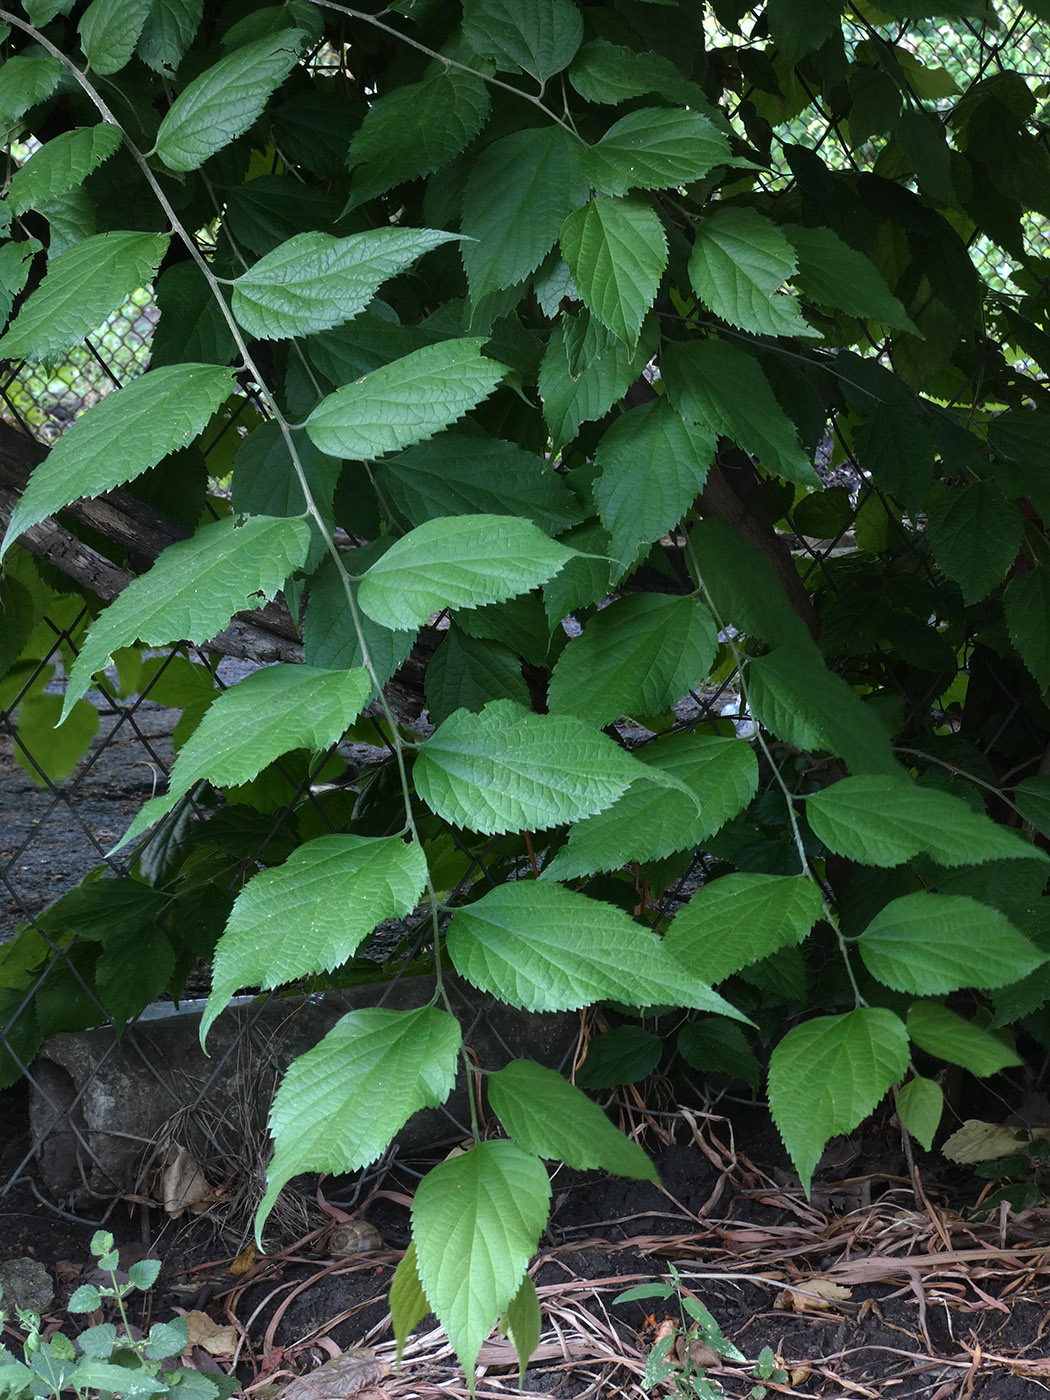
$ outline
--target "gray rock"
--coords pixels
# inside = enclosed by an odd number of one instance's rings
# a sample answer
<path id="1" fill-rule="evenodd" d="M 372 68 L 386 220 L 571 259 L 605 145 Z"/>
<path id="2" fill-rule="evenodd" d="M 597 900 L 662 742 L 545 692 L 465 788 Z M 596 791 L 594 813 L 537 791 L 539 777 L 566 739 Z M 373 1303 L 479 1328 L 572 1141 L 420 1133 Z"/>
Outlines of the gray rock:
<path id="1" fill-rule="evenodd" d="M 54 1282 L 48 1270 L 37 1260 L 27 1257 L 14 1257 L 0 1262 L 0 1286 L 3 1292 L 2 1306 L 10 1313 L 19 1308 L 42 1314 L 48 1309 L 54 1297 Z"/>

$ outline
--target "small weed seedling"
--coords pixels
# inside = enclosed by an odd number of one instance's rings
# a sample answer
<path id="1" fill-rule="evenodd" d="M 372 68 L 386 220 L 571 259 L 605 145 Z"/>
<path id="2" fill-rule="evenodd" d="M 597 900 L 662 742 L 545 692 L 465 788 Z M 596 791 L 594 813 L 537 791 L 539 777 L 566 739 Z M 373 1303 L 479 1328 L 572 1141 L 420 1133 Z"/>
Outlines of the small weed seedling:
<path id="1" fill-rule="evenodd" d="M 670 1264 L 671 1279 L 660 1283 L 637 1286 L 618 1295 L 613 1303 L 655 1299 L 666 1302 L 675 1299 L 679 1315 L 678 1321 L 658 1330 L 657 1339 L 649 1354 L 642 1383 L 645 1390 L 652 1390 L 663 1382 L 670 1381 L 676 1394 L 684 1400 L 722 1400 L 723 1389 L 706 1375 L 705 1351 L 747 1366 L 747 1360 L 735 1345 L 726 1339 L 711 1312 L 686 1290 L 675 1267 Z M 764 1400 L 768 1388 L 760 1382 L 787 1383 L 787 1373 L 777 1366 L 773 1352 L 766 1346 L 752 1365 L 752 1373 L 756 1381 L 750 1393 L 750 1400 Z"/>
<path id="2" fill-rule="evenodd" d="M 45 1340 L 39 1315 L 27 1309 L 16 1309 L 17 1319 L 25 1334 L 23 1362 L 0 1345 L 0 1400 L 20 1400 L 24 1397 L 59 1397 L 64 1394 L 111 1400 L 115 1392 L 125 1400 L 146 1400 L 150 1397 L 172 1396 L 182 1400 L 226 1400 L 239 1387 L 235 1377 L 207 1376 L 175 1363 L 188 1344 L 186 1320 L 154 1324 L 145 1338 L 135 1339 L 125 1308 L 125 1300 L 132 1292 L 148 1290 L 155 1282 L 161 1266 L 158 1260 L 142 1260 L 130 1266 L 126 1283 L 117 1280 L 118 1258 L 111 1233 L 97 1231 L 90 1245 L 100 1270 L 109 1277 L 109 1285 L 84 1284 L 70 1298 L 69 1312 L 79 1314 L 94 1312 L 106 1300 L 114 1301 L 123 1326 L 108 1322 L 87 1328 L 74 1341 L 59 1332 Z M 0 1326 L 7 1316 L 0 1308 Z"/>

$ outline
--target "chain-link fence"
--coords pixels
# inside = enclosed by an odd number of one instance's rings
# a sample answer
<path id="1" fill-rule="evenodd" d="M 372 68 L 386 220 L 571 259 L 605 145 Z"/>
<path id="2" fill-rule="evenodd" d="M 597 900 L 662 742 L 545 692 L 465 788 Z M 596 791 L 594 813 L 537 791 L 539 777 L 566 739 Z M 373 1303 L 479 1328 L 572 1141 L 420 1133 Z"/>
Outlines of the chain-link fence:
<path id="1" fill-rule="evenodd" d="M 21 661 L 0 678 L 0 799 L 4 813 L 0 844 L 0 948 L 19 948 L 0 985 L 0 1083 L 24 1079 L 32 1100 L 31 1129 L 23 1152 L 5 1162 L 0 1195 L 39 1161 L 52 1205 L 110 1209 L 119 1198 L 163 1194 L 181 1150 L 206 1171 L 238 1154 L 252 1173 L 265 1158 L 265 1113 L 271 1083 L 304 1039 L 289 1029 L 287 1002 L 242 1007 L 209 1062 L 191 1052 L 195 1036 L 172 1032 L 164 1017 L 134 1012 L 124 1033 L 119 1007 L 138 1003 L 119 986 L 124 910 L 89 897 L 109 888 L 102 877 L 147 873 L 143 899 L 160 887 L 171 846 L 185 841 L 185 827 L 172 822 L 142 848 L 110 854 L 146 798 L 164 787 L 173 758 L 173 738 L 184 714 L 190 723 L 215 693 L 261 659 L 242 638 L 237 660 L 216 650 L 178 647 L 157 655 L 129 649 L 56 731 L 65 677 L 95 608 L 91 598 L 45 561 L 32 584 L 13 575 L 33 601 L 33 634 L 19 634 Z M 50 445 L 81 410 L 146 367 L 157 307 L 145 288 L 50 376 L 31 366 L 11 365 L 0 371 L 0 415 L 38 443 Z M 850 454 L 848 443 L 830 434 L 818 451 L 818 469 L 840 504 L 833 531 L 828 510 L 788 509 L 777 530 L 800 562 L 804 579 L 873 539 L 889 539 L 901 559 L 922 547 Z M 257 826 L 226 832 L 226 844 L 200 858 L 226 862 L 229 887 L 294 843 L 292 813 L 301 833 L 305 806 L 313 831 L 338 830 L 322 783 L 347 760 L 366 765 L 376 756 L 358 734 L 336 763 L 288 759 L 265 779 L 275 787 L 259 804 Z M 969 22 L 909 27 L 925 64 L 941 65 L 962 84 L 1007 65 L 1040 83 L 1049 76 L 1037 22 L 1019 15 L 994 40 Z M 215 914 L 191 908 L 176 890 L 148 910 L 162 933 L 156 957 L 183 961 L 177 980 L 189 1000 L 208 992 L 207 970 L 192 922 Z M 678 713 L 683 726 L 716 719 L 751 733 L 735 671 L 684 698 Z M 797 140 L 847 164 L 871 159 L 851 149 L 838 121 L 815 101 L 798 120 Z M 520 1038 L 502 1013 L 496 1026 L 485 998 L 460 988 L 466 1030 L 486 1036 L 507 1057 L 519 1050 Z M 207 464 L 222 484 L 238 424 L 229 413 L 207 435 Z M 992 247 L 974 241 L 972 254 L 992 288 L 1009 283 Z M 997 722 L 1043 739 L 1018 696 L 997 712 Z M 666 897 L 672 902 L 707 877 L 708 857 L 700 852 Z M 166 987 L 176 970 L 168 964 L 152 969 L 140 950 L 122 964 Z M 928 709 L 938 703 L 938 677 L 931 676 L 929 694 L 897 681 L 904 704 Z M 297 1017 L 311 1041 L 332 1017 L 304 999 Z M 1026 235 L 1036 252 L 1050 251 L 1047 220 L 1031 216 Z M 791 176 L 786 169 L 770 176 L 771 192 L 787 191 Z M 464 1127 L 454 1107 L 443 1128 L 453 1136 Z M 127 920 L 128 939 L 142 938 L 143 918 Z M 562 1051 L 572 1053 L 573 1026 L 561 1026 Z M 88 895 L 54 911 L 78 887 Z M 254 1136 L 261 1145 L 254 1156 L 243 1147 Z M 1000 739 L 998 729 L 985 738 L 988 750 Z M 431 1125 L 426 1130 L 429 1143 L 443 1134 Z M 195 791 L 191 804 L 213 800 Z"/>

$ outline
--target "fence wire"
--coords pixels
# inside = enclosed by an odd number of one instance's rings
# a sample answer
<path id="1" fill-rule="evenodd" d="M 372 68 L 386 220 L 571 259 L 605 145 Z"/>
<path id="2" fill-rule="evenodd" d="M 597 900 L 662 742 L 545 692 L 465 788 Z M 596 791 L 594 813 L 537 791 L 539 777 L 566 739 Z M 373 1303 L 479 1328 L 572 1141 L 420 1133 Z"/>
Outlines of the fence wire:
<path id="1" fill-rule="evenodd" d="M 0 944 L 31 931 L 47 959 L 14 990 L 0 987 L 0 1064 L 24 1078 L 32 1102 L 31 1131 L 23 1154 L 6 1164 L 0 1195 L 25 1180 L 55 1209 L 110 1213 L 116 1202 L 157 1188 L 150 1171 L 170 1160 L 172 1145 L 192 1144 L 194 1158 L 217 1180 L 254 1135 L 264 1162 L 266 1093 L 249 1124 L 216 1091 L 226 1082 L 271 1084 L 298 1046 L 287 1004 L 258 1001 L 237 1011 L 231 1032 L 214 1059 L 180 1063 L 160 1019 L 138 1016 L 119 1038 L 113 1019 L 77 960 L 89 930 L 55 933 L 45 911 L 86 878 L 128 875 L 130 856 L 110 853 L 147 797 L 164 788 L 173 759 L 172 738 L 182 712 L 244 674 L 246 666 L 185 645 L 148 656 L 144 670 L 111 668 L 75 715 L 82 752 L 71 763 L 53 727 L 68 667 L 93 611 L 93 603 L 50 574 L 56 602 L 42 623 L 48 638 L 31 665 L 0 676 Z M 146 368 L 158 309 L 145 287 L 51 374 L 26 363 L 0 367 L 0 415 L 40 442 L 51 445 L 78 414 Z M 1050 77 L 1037 25 L 1017 12 L 995 40 L 971 24 L 908 26 L 918 58 L 948 66 L 962 84 L 1004 65 L 1020 70 L 1034 82 Z M 875 487 L 831 436 L 817 458 L 826 485 L 843 487 L 850 499 L 848 521 L 834 538 L 814 540 L 788 516 L 785 532 L 807 578 L 856 545 L 857 530 L 881 508 L 892 531 L 895 519 Z M 739 733 L 751 732 L 734 673 L 720 684 L 687 695 L 678 710 L 683 725 L 730 716 Z M 247 870 L 287 838 L 281 825 L 296 803 L 313 803 L 316 773 L 291 767 L 284 772 L 288 792 L 269 826 L 238 857 Z M 815 103 L 799 118 L 794 139 L 866 169 L 877 152 L 850 150 L 836 121 Z M 490 999 L 463 989 L 465 1031 L 480 1031 L 510 1056 L 517 1048 L 507 1032 L 505 1007 L 494 1018 Z M 972 251 L 983 277 L 994 287 L 1009 285 L 1009 270 L 993 247 L 975 243 Z M 142 1076 L 158 1088 L 149 1115 L 129 1121 L 113 1100 L 114 1084 L 138 1105 L 147 1101 Z M 131 1176 L 115 1171 L 113 1141 L 134 1137 L 137 1163 Z M 73 1021 L 85 1030 L 52 1036 L 38 1060 L 29 1053 L 49 1015 L 56 1029 Z M 669 900 L 704 882 L 708 861 L 699 851 Z M 1026 232 L 1035 252 L 1050 253 L 1047 222 L 1032 215 Z M 208 446 L 215 458 L 229 461 L 228 422 Z M 896 546 L 902 552 L 918 550 L 921 541 L 902 529 Z M 771 175 L 772 193 L 791 187 L 787 171 Z M 206 968 L 198 968 L 189 989 L 207 993 Z M 1027 723 L 1022 705 L 1015 702 L 1006 719 L 1017 726 Z M 444 1127 L 453 1138 L 465 1128 L 452 1112 Z M 938 701 L 932 678 L 930 695 L 907 702 L 930 707 Z M 78 1039 L 91 1047 L 78 1058 L 70 1043 Z M 329 822 L 323 805 L 316 805 L 317 824 Z M 572 1036 L 564 1026 L 566 1056 L 572 1053 Z M 305 1021 L 316 1029 L 314 1014 L 306 1002 Z M 44 1173 L 39 1187 L 33 1163 Z"/>

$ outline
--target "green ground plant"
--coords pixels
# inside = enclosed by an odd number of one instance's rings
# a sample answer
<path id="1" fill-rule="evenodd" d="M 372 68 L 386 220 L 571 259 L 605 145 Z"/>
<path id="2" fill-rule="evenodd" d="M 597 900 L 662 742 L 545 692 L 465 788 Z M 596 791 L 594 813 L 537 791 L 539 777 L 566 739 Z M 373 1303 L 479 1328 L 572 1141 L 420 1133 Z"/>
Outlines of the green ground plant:
<path id="1" fill-rule="evenodd" d="M 137 1336 L 127 1313 L 126 1300 L 137 1291 L 146 1291 L 155 1283 L 161 1267 L 159 1260 L 139 1260 L 128 1268 L 126 1281 L 118 1277 L 119 1261 L 112 1234 L 98 1230 L 90 1243 L 99 1270 L 109 1278 L 109 1284 L 82 1284 L 74 1293 L 68 1305 L 71 1315 L 94 1313 L 107 1302 L 114 1304 L 121 1323 L 102 1322 L 82 1330 L 74 1340 L 57 1331 L 44 1338 L 40 1315 L 19 1307 L 15 1314 L 25 1337 L 21 1362 L 6 1347 L 0 1346 L 0 1396 L 5 1400 L 21 1400 L 25 1397 L 59 1397 L 65 1394 L 111 1400 L 114 1395 L 151 1400 L 155 1397 L 172 1396 L 187 1400 L 227 1400 L 239 1386 L 237 1380 L 224 1376 L 207 1376 L 176 1363 L 189 1344 L 185 1319 L 153 1324 L 146 1336 Z M 7 1318 L 0 1308 L 0 1322 Z"/>
<path id="2" fill-rule="evenodd" d="M 236 614 L 281 593 L 302 626 L 304 665 L 271 665 L 219 694 L 205 666 L 176 670 L 188 698 L 168 791 L 147 803 L 121 842 L 127 875 L 92 879 L 60 901 L 0 959 L 0 1025 L 23 1060 L 51 1030 L 76 1022 L 83 979 L 120 1024 L 205 957 L 214 967 L 202 1038 L 237 990 L 336 985 L 378 975 L 364 955 L 379 923 L 407 921 L 396 965 L 431 974 L 434 996 L 416 1009 L 355 1011 L 290 1068 L 272 1110 L 274 1153 L 257 1227 L 296 1173 L 352 1171 L 376 1159 L 410 1116 L 477 1071 L 502 1131 L 423 1177 L 391 1299 L 398 1338 L 433 1310 L 470 1375 L 483 1340 L 501 1316 L 525 1359 L 539 1332 L 528 1263 L 549 1215 L 548 1159 L 651 1179 L 654 1165 L 573 1082 L 534 1062 L 473 1068 L 447 990 L 450 971 L 509 1006 L 540 1012 L 611 1006 L 641 1018 L 592 1045 L 591 1087 L 625 1082 L 665 1057 L 759 1085 L 806 1189 L 828 1138 L 854 1129 L 893 1089 L 902 1124 L 928 1146 L 942 1118 L 941 1065 L 987 1076 L 1050 1044 L 1046 840 L 1050 833 L 1050 555 L 1044 521 L 1050 518 L 1050 265 L 1032 240 L 1050 207 L 1040 34 L 1047 3 L 694 3 L 400 0 L 384 10 L 305 0 L 262 8 L 245 0 L 28 0 L 1 9 L 0 115 L 11 139 L 41 143 L 9 176 L 0 210 L 0 280 L 12 307 L 0 356 L 55 365 L 133 291 L 152 281 L 161 311 L 150 369 L 82 415 L 33 474 L 5 534 L 2 602 L 27 634 L 5 660 L 15 678 L 54 581 L 16 545 L 24 531 L 78 497 L 125 486 L 198 527 L 72 637 L 61 720 L 75 725 L 82 693 L 112 660 L 123 694 L 149 684 L 147 649 L 210 639 Z M 389 753 L 354 784 L 311 794 L 338 741 L 369 736 Z M 406 727 L 383 690 L 416 646 L 433 732 Z M 950 70 L 914 41 L 930 15 L 974 38 L 980 61 Z M 204 461 L 209 425 L 251 395 L 259 406 L 231 461 Z M 682 724 L 672 707 L 686 691 L 732 684 L 740 717 Z M 208 495 L 208 472 L 231 479 L 230 498 Z"/>

